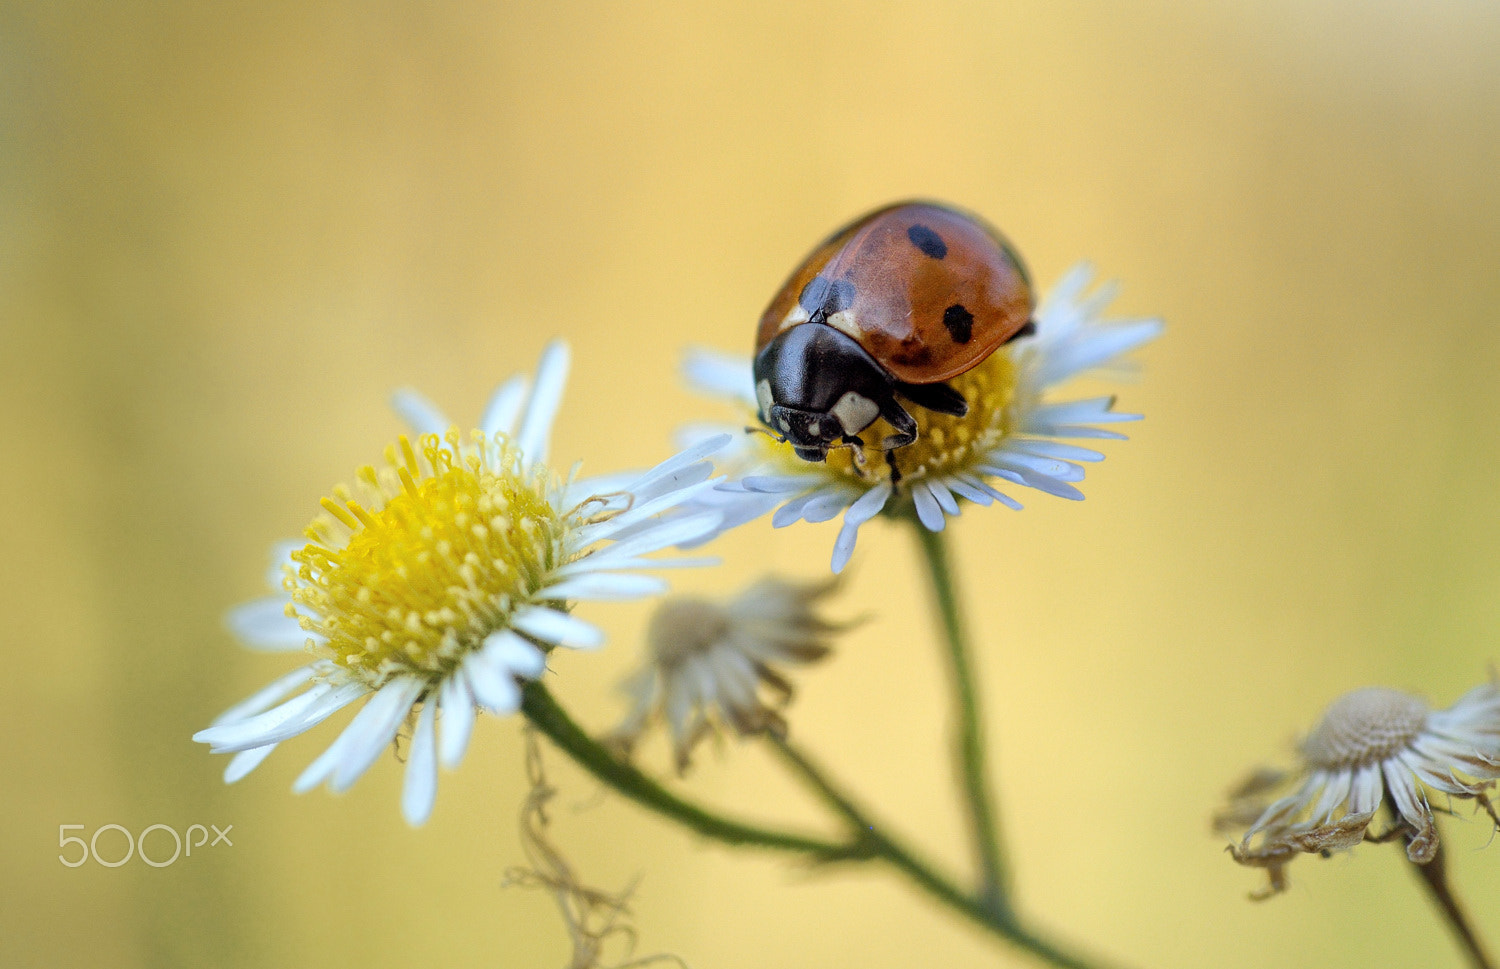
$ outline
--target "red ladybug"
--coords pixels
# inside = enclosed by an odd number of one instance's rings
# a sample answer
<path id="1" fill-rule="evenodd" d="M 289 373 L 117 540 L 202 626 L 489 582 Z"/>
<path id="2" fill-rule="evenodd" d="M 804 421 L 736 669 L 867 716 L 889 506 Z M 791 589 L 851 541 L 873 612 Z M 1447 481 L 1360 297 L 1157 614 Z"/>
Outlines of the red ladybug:
<path id="1" fill-rule="evenodd" d="M 967 413 L 967 401 L 944 382 L 975 367 L 1005 342 L 1033 332 L 1034 299 L 1028 274 L 1016 253 L 999 233 L 972 215 L 931 202 L 903 202 L 875 210 L 838 231 L 806 257 L 778 292 L 759 321 L 754 369 L 760 420 L 807 461 L 823 461 L 830 447 L 866 444 L 858 435 L 881 417 L 896 431 L 877 446 L 888 453 L 917 439 L 917 424 L 904 405 L 911 404 L 958 417 Z"/>

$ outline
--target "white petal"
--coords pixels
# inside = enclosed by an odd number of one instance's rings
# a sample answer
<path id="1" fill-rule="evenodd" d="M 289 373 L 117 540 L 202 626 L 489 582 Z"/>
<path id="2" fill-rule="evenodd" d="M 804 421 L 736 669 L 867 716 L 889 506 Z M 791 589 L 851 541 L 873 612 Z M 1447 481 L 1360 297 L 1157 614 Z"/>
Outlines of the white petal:
<path id="1" fill-rule="evenodd" d="M 240 720 L 220 722 L 193 735 L 194 741 L 211 744 L 215 748 L 234 746 L 236 750 L 242 750 L 287 738 L 268 736 L 289 723 L 294 727 L 289 736 L 302 732 L 301 721 L 304 714 L 332 691 L 330 685 L 317 683 L 307 691 L 261 713 Z"/>
<path id="2" fill-rule="evenodd" d="M 463 670 L 459 669 L 443 681 L 440 693 L 440 702 L 442 713 L 439 750 L 439 757 L 444 767 L 451 770 L 456 768 L 462 761 L 470 739 L 475 718 L 475 701 L 466 684 Z"/>
<path id="3" fill-rule="evenodd" d="M 1052 323 L 1055 316 L 1073 314 L 1073 304 L 1094 276 L 1095 270 L 1092 264 L 1087 261 L 1082 261 L 1072 266 L 1063 276 L 1044 296 L 1035 314 L 1041 328 L 1045 329 L 1048 323 Z"/>
<path id="4" fill-rule="evenodd" d="M 987 458 L 986 463 L 996 466 L 1011 469 L 1023 474 L 1029 472 L 1053 478 L 1060 481 L 1078 481 L 1084 479 L 1084 470 L 1079 466 L 1068 462 L 1042 457 L 1034 456 L 1013 450 L 1006 445 Z"/>
<path id="5" fill-rule="evenodd" d="M 487 438 L 492 438 L 497 434 L 514 435 L 517 419 L 524 404 L 529 381 L 525 374 L 517 374 L 501 384 L 494 392 L 488 402 L 479 424 L 479 428 Z"/>
<path id="6" fill-rule="evenodd" d="M 703 439 L 654 467 L 628 484 L 623 489 L 636 495 L 638 500 L 647 500 L 672 489 L 672 485 L 680 486 L 696 483 L 711 474 L 712 465 L 698 466 L 699 462 L 728 445 L 733 438 L 728 434 L 721 434 Z"/>
<path id="7" fill-rule="evenodd" d="M 802 518 L 810 523 L 818 523 L 832 519 L 853 503 L 853 497 L 847 492 L 836 489 L 826 489 L 816 494 L 803 510 Z"/>
<path id="8" fill-rule="evenodd" d="M 734 399 L 753 407 L 757 406 L 751 362 L 745 357 L 735 356 L 701 348 L 691 348 L 684 354 L 682 369 L 685 378 L 693 388 L 709 396 L 722 396 Z"/>
<path id="9" fill-rule="evenodd" d="M 938 478 L 930 478 L 926 483 L 933 496 L 947 516 L 957 516 L 961 513 L 956 500 L 943 480 Z"/>
<path id="10" fill-rule="evenodd" d="M 213 721 L 211 726 L 242 720 L 261 713 L 278 703 L 312 678 L 317 668 L 317 664 L 310 664 L 287 673 L 245 700 L 228 708 Z"/>
<path id="11" fill-rule="evenodd" d="M 502 715 L 513 713 L 520 705 L 520 691 L 510 671 L 492 657 L 481 652 L 472 654 L 464 661 L 463 668 L 467 683 L 478 705 L 495 714 Z"/>
<path id="12" fill-rule="evenodd" d="M 622 508 L 623 493 L 629 483 L 640 477 L 640 471 L 624 471 L 578 479 L 566 485 L 558 502 L 558 508 L 571 509 L 590 499 L 599 499 L 600 508 Z M 607 495 L 609 499 L 607 502 L 602 501 Z"/>
<path id="13" fill-rule="evenodd" d="M 881 511 L 893 491 L 887 482 L 881 482 L 854 502 L 845 513 L 842 526 L 834 546 L 831 568 L 834 573 L 840 573 L 847 565 L 854 551 L 859 527 Z"/>
<path id="14" fill-rule="evenodd" d="M 989 493 L 967 482 L 955 475 L 946 479 L 944 483 L 949 490 L 958 496 L 978 505 L 987 506 L 993 503 L 994 499 Z"/>
<path id="15" fill-rule="evenodd" d="M 334 740 L 294 781 L 292 788 L 294 793 L 305 793 L 324 782 L 347 757 L 349 752 L 356 744 L 363 733 L 368 720 L 360 720 L 371 705 L 367 703 Z"/>
<path id="16" fill-rule="evenodd" d="M 1083 500 L 1085 496 L 1082 492 L 1068 484 L 1028 470 L 1022 470 L 996 465 L 984 465 L 980 470 L 1031 488 L 1059 497 L 1075 500 Z"/>
<path id="17" fill-rule="evenodd" d="M 745 490 L 762 493 L 783 494 L 797 492 L 819 483 L 821 479 L 815 475 L 790 474 L 792 475 L 751 475 L 740 479 L 737 484 Z M 735 483 L 727 483 L 727 487 Z"/>
<path id="18" fill-rule="evenodd" d="M 565 342 L 553 341 L 545 349 L 538 365 L 535 383 L 516 440 L 526 467 L 546 462 L 549 449 L 552 427 L 559 407 L 569 368 L 569 351 Z"/>
<path id="19" fill-rule="evenodd" d="M 1356 774 L 1351 789 L 1349 807 L 1351 813 L 1366 813 L 1374 811 L 1380 805 L 1383 789 L 1383 783 L 1380 766 L 1375 763 L 1360 768 Z"/>
<path id="20" fill-rule="evenodd" d="M 590 569 L 597 572 L 633 570 L 680 569 L 713 567 L 722 564 L 722 559 L 712 556 L 657 558 L 652 559 L 635 557 L 620 558 L 613 555 L 590 564 Z"/>
<path id="21" fill-rule="evenodd" d="M 679 546 L 700 538 L 718 527 L 721 517 L 717 511 L 698 514 L 686 514 L 648 522 L 633 535 L 619 539 L 591 555 L 571 563 L 558 572 L 565 575 L 577 571 L 588 571 L 617 568 L 620 561 L 639 558 L 672 546 Z"/>
<path id="22" fill-rule="evenodd" d="M 1035 410 L 1031 416 L 1046 423 L 1061 424 L 1083 424 L 1117 422 L 1128 416 L 1111 411 L 1116 399 L 1112 395 L 1086 399 L 1045 404 Z"/>
<path id="23" fill-rule="evenodd" d="M 287 616 L 285 610 L 290 601 L 285 595 L 256 599 L 233 608 L 226 615 L 225 620 L 231 632 L 245 645 L 254 649 L 283 652 L 301 650 L 313 636 L 301 628 L 297 619 Z"/>
<path id="24" fill-rule="evenodd" d="M 1159 320 L 1143 320 L 1134 322 L 1091 327 L 1065 346 L 1056 348 L 1047 354 L 1037 376 L 1042 384 L 1049 385 L 1060 382 L 1081 372 L 1104 364 L 1155 338 L 1162 332 L 1163 326 Z"/>
<path id="25" fill-rule="evenodd" d="M 430 816 L 435 800 L 437 781 L 435 750 L 435 717 L 438 704 L 436 697 L 429 696 L 419 715 L 409 753 L 403 785 L 402 810 L 406 821 L 414 827 L 423 825 Z"/>
<path id="26" fill-rule="evenodd" d="M 483 652 L 490 656 L 506 669 L 519 676 L 530 679 L 541 677 L 546 668 L 546 655 L 532 643 L 511 630 L 500 630 L 487 636 L 484 641 Z"/>
<path id="27" fill-rule="evenodd" d="M 605 638 L 603 632 L 591 624 L 569 614 L 543 607 L 529 607 L 516 613 L 512 620 L 513 625 L 521 631 L 541 640 L 570 648 L 589 649 L 601 646 Z"/>
<path id="28" fill-rule="evenodd" d="M 223 781 L 227 784 L 233 784 L 247 775 L 262 763 L 267 756 L 277 747 L 275 743 L 243 751 L 236 754 L 226 768 Z"/>
<path id="29" fill-rule="evenodd" d="M 415 676 L 401 676 L 381 687 L 350 724 L 345 733 L 354 731 L 354 739 L 333 771 L 330 786 L 336 794 L 345 791 L 372 766 L 375 761 L 391 744 L 414 703 L 427 685 L 425 679 Z"/>
<path id="30" fill-rule="evenodd" d="M 930 532 L 939 532 L 944 529 L 946 521 L 941 509 L 925 482 L 917 482 L 911 489 L 911 494 L 919 520 Z"/>
<path id="31" fill-rule="evenodd" d="M 788 500 L 778 508 L 772 518 L 772 528 L 784 528 L 802 519 L 803 510 L 809 503 L 819 496 L 820 492 L 816 491 L 811 491 Z"/>
<path id="32" fill-rule="evenodd" d="M 1311 810 L 1311 817 L 1318 823 L 1325 823 L 1332 819 L 1335 811 L 1349 795 L 1354 777 L 1353 771 L 1345 769 L 1337 771 L 1331 774 L 1318 799 Z"/>
<path id="33" fill-rule="evenodd" d="M 312 695 L 312 701 L 300 706 L 289 716 L 268 724 L 258 718 L 209 728 L 221 732 L 216 740 L 209 740 L 211 753 L 238 752 L 271 743 L 277 743 L 305 732 L 339 710 L 368 693 L 369 688 L 359 683 L 350 682 L 322 692 L 316 686 L 296 700 Z M 269 716 L 277 711 L 269 711 L 265 716 Z"/>
<path id="34" fill-rule="evenodd" d="M 1394 761 L 1384 761 L 1382 767 L 1387 787 L 1399 812 L 1403 818 L 1419 830 L 1423 830 L 1427 812 L 1419 797 L 1415 782 L 1409 772 L 1401 765 Z"/>
<path id="35" fill-rule="evenodd" d="M 585 526 L 579 530 L 579 540 L 585 544 L 617 535 L 658 514 L 688 502 L 696 496 L 709 492 L 717 485 L 719 479 L 710 479 L 635 505 L 631 510 L 622 513 L 606 521 Z M 682 521 L 687 519 L 676 519 L 673 521 Z"/>
<path id="36" fill-rule="evenodd" d="M 627 601 L 661 594 L 669 588 L 668 583 L 656 577 L 629 573 L 594 572 L 581 574 L 545 588 L 537 594 L 542 597 L 566 600 L 613 601 Z"/>
<path id="37" fill-rule="evenodd" d="M 1008 444 L 1009 449 L 1041 457 L 1047 457 L 1070 461 L 1098 462 L 1104 460 L 1104 454 L 1094 450 L 1055 441 L 1024 439 L 1013 438 Z"/>
<path id="38" fill-rule="evenodd" d="M 956 475 L 964 484 L 983 491 L 991 498 L 1005 505 L 1013 510 L 1021 510 L 1023 506 L 1016 500 L 994 488 L 993 486 L 977 477 L 967 474 Z"/>
<path id="39" fill-rule="evenodd" d="M 689 542 L 678 543 L 678 548 L 687 550 L 699 547 L 721 534 L 761 517 L 776 508 L 782 496 L 712 491 L 700 496 L 683 509 L 696 509 L 700 506 L 711 508 L 723 516 L 721 520 L 705 537 Z"/>
<path id="40" fill-rule="evenodd" d="M 427 398 L 414 389 L 402 388 L 392 394 L 391 405 L 398 415 L 416 435 L 429 434 L 443 435 L 452 425 L 440 409 Z"/>

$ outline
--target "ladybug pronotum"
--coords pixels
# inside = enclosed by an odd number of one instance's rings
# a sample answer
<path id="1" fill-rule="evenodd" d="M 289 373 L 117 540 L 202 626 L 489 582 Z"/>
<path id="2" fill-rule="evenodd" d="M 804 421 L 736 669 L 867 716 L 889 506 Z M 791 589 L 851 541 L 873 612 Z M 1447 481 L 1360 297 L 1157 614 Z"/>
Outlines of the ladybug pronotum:
<path id="1" fill-rule="evenodd" d="M 906 409 L 909 404 L 960 417 L 967 413 L 967 400 L 945 382 L 976 367 L 1002 344 L 1033 332 L 1034 300 L 1028 274 L 1010 244 L 995 230 L 971 215 L 934 202 L 903 202 L 873 211 L 836 232 L 799 265 L 765 310 L 758 327 L 754 373 L 760 420 L 780 439 L 789 441 L 800 459 L 823 462 L 830 448 L 866 445 L 859 435 L 881 418 L 895 431 L 876 445 L 886 455 L 917 440 L 917 422 Z"/>

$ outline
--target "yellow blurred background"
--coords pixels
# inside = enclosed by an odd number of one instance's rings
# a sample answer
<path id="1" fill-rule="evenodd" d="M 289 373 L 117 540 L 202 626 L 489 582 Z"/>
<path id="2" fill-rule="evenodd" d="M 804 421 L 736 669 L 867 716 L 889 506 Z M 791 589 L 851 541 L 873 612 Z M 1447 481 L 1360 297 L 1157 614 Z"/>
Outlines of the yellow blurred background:
<path id="1" fill-rule="evenodd" d="M 990 4 L 901 4 L 0 4 L 0 403 L 7 418 L 1 596 L 9 709 L 0 765 L 0 963 L 8 966 L 565 965 L 568 941 L 549 897 L 500 883 L 522 858 L 515 819 L 526 789 L 518 722 L 484 719 L 463 770 L 443 777 L 434 819 L 413 831 L 399 817 L 400 766 L 387 757 L 347 796 L 289 794 L 290 781 L 336 732 L 326 724 L 232 788 L 191 733 L 291 663 L 238 649 L 220 623 L 226 606 L 259 594 L 268 543 L 301 529 L 321 496 L 398 432 L 387 393 L 409 384 L 471 421 L 493 385 L 562 334 L 576 350 L 554 452 L 602 472 L 663 458 L 677 421 L 725 414 L 681 389 L 675 367 L 688 343 L 747 352 L 762 305 L 813 241 L 875 204 L 918 194 L 981 211 L 1015 240 L 1044 287 L 1081 257 L 1126 284 L 1115 310 L 1169 321 L 1120 405 L 1148 416 L 1090 472 L 1082 505 L 1029 494 L 1024 513 L 972 510 L 952 531 L 973 624 L 1019 904 L 1039 925 L 1117 962 L 1143 967 L 1460 965 L 1394 847 L 1295 863 L 1290 894 L 1257 906 L 1244 897 L 1263 877 L 1232 865 L 1206 820 L 1226 786 L 1253 765 L 1280 758 L 1330 699 L 1381 682 L 1450 702 L 1500 657 L 1500 476 L 1500 6 L 1466 0 Z M 611 796 L 549 750 L 558 842 L 591 885 L 634 889 L 640 953 L 674 951 L 696 969 L 784 966 L 1030 965 L 880 871 L 805 872 L 767 856 L 707 845 Z M 879 522 L 865 529 L 841 610 L 878 614 L 802 680 L 791 729 L 881 814 L 956 870 L 968 862 L 948 769 L 943 671 L 910 537 Z M 164 868 L 61 865 L 55 830 L 70 825 L 233 824 L 233 842 Z M 701 758 L 683 789 L 725 809 L 814 827 L 821 812 L 759 749 L 733 744 Z M 591 729 L 609 728 L 625 709 L 613 686 L 636 659 L 646 606 L 591 608 L 612 638 L 602 653 L 557 657 L 552 687 Z M 762 521 L 721 542 L 724 567 L 673 576 L 681 588 L 721 594 L 771 568 L 820 575 L 838 524 L 774 532 Z M 1447 826 L 1454 876 L 1482 932 L 1500 946 L 1500 847 L 1464 812 Z M 669 774 L 659 743 L 646 762 Z"/>

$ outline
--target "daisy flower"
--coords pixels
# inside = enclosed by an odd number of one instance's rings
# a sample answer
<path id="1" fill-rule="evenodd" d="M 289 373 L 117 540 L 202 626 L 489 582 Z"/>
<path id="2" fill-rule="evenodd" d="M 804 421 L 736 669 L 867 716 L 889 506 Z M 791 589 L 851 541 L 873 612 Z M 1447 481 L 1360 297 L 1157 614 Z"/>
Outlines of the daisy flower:
<path id="1" fill-rule="evenodd" d="M 1363 840 L 1404 835 L 1410 861 L 1425 866 L 1437 856 L 1439 841 L 1429 791 L 1478 802 L 1500 826 L 1486 793 L 1500 775 L 1500 688 L 1487 684 L 1474 688 L 1448 710 L 1432 710 L 1422 699 L 1393 689 L 1374 687 L 1357 690 L 1335 701 L 1300 745 L 1300 761 L 1293 772 L 1260 771 L 1230 793 L 1230 805 L 1214 819 L 1220 832 L 1246 830 L 1241 840 L 1228 848 L 1236 862 L 1268 870 L 1270 887 L 1252 897 L 1264 898 L 1286 889 L 1284 868 L 1298 853 L 1320 853 L 1351 848 Z M 1397 826 L 1383 836 L 1367 834 L 1377 809 L 1387 797 Z M 1294 792 L 1267 803 L 1279 789 L 1295 786 Z"/>
<path id="2" fill-rule="evenodd" d="M 626 756 L 647 727 L 664 717 L 671 736 L 679 772 L 687 768 L 693 747 L 722 721 L 742 736 L 768 731 L 783 736 L 787 725 L 778 710 L 792 697 L 792 685 L 776 665 L 810 664 L 829 655 L 831 635 L 849 626 L 822 618 L 814 607 L 835 588 L 835 582 L 797 583 L 767 576 L 724 604 L 687 596 L 667 598 L 656 609 L 647 631 L 647 657 L 644 667 L 622 685 L 633 702 L 632 710 L 606 741 Z"/>
<path id="3" fill-rule="evenodd" d="M 1113 396 L 1054 403 L 1044 399 L 1051 387 L 1087 370 L 1119 364 L 1117 358 L 1160 334 L 1160 320 L 1106 321 L 1101 315 L 1116 291 L 1111 284 L 1085 295 L 1093 270 L 1081 264 L 1065 276 L 1034 314 L 1035 333 L 1002 346 L 977 367 L 947 382 L 968 401 L 968 413 L 961 418 L 914 407 L 918 440 L 895 452 L 902 474 L 894 485 L 886 454 L 877 449 L 848 447 L 829 451 L 826 462 L 809 462 L 796 457 L 791 446 L 765 434 L 741 434 L 736 446 L 719 460 L 730 468 L 730 479 L 702 501 L 724 512 L 723 531 L 775 510 L 773 525 L 780 528 L 798 521 L 820 522 L 844 515 L 832 558 L 833 572 L 841 572 L 852 555 L 860 526 L 878 514 L 914 512 L 926 529 L 940 532 L 965 502 L 1019 509 L 1022 504 L 995 485 L 1014 485 L 1077 501 L 1084 496 L 1074 485 L 1084 477 L 1083 463 L 1103 460 L 1103 453 L 1059 440 L 1066 438 L 1123 439 L 1123 435 L 1096 425 L 1138 420 L 1141 415 L 1115 412 Z M 745 418 L 737 426 L 697 425 L 685 430 L 688 441 L 760 423 L 750 360 L 696 350 L 686 360 L 685 373 L 694 389 L 738 403 Z M 879 441 L 889 430 L 878 423 L 867 438 Z"/>
<path id="4" fill-rule="evenodd" d="M 571 613 L 577 601 L 632 599 L 662 593 L 666 583 L 639 570 L 692 562 L 652 560 L 644 556 L 702 535 L 718 524 L 714 514 L 659 517 L 714 485 L 707 457 L 727 441 L 708 439 L 621 485 L 556 476 L 544 463 L 568 368 L 567 346 L 554 342 L 541 357 L 534 386 L 522 374 L 497 389 L 476 429 L 464 436 L 426 399 L 411 391 L 398 392 L 394 405 L 416 433 L 386 448 L 382 464 L 359 469 L 354 488 L 336 487 L 300 543 L 278 546 L 272 579 L 276 595 L 246 604 L 228 615 L 229 627 L 252 649 L 310 651 L 316 658 L 230 709 L 193 737 L 216 753 L 234 753 L 224 776 L 231 783 L 251 772 L 280 742 L 305 732 L 347 705 L 367 700 L 347 726 L 294 783 L 299 794 L 326 782 L 337 792 L 352 786 L 414 717 L 401 806 L 411 825 L 424 823 L 434 804 L 438 764 L 454 769 L 465 755 L 477 711 L 513 714 L 522 700 L 518 680 L 541 677 L 553 648 L 593 649 L 604 642 L 601 630 Z"/>

